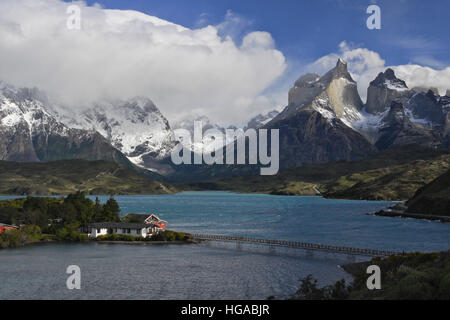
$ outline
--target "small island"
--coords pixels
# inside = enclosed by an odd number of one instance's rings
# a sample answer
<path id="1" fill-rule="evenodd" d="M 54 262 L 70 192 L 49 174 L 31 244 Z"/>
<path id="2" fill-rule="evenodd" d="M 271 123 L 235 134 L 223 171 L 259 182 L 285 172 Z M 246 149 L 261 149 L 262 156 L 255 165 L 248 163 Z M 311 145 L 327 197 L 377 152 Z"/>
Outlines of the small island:
<path id="1" fill-rule="evenodd" d="M 78 192 L 60 198 L 48 197 L 30 197 L 0 201 L 0 248 L 12 248 L 36 243 L 59 242 L 80 242 L 115 243 L 191 243 L 192 239 L 189 234 L 166 230 L 167 222 L 158 218 L 156 215 L 130 214 L 120 217 L 120 208 L 116 200 L 112 197 L 103 205 L 97 197 L 95 202 L 85 196 L 84 192 Z"/>

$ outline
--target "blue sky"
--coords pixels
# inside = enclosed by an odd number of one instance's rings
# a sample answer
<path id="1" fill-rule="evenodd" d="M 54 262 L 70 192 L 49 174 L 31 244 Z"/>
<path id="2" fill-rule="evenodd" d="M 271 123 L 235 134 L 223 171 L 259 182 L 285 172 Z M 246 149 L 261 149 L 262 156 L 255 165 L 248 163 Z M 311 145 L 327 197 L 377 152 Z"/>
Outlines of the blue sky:
<path id="1" fill-rule="evenodd" d="M 394 65 L 414 63 L 440 69 L 450 64 L 450 35 L 446 13 L 450 12 L 450 1 L 444 0 L 399 0 L 393 1 L 329 0 L 306 1 L 292 0 L 221 0 L 126 0 L 87 0 L 88 4 L 99 3 L 106 8 L 137 10 L 191 28 L 201 27 L 209 24 L 217 25 L 224 21 L 227 12 L 232 12 L 235 23 L 229 31 L 237 42 L 247 32 L 259 30 L 270 32 L 276 42 L 277 48 L 281 50 L 291 64 L 312 62 L 320 57 L 336 51 L 340 42 L 345 41 L 355 47 L 363 47 L 378 52 L 386 61 L 387 65 Z M 373 3 L 379 4 L 382 14 L 382 30 L 370 30 L 366 28 L 366 8 Z"/>

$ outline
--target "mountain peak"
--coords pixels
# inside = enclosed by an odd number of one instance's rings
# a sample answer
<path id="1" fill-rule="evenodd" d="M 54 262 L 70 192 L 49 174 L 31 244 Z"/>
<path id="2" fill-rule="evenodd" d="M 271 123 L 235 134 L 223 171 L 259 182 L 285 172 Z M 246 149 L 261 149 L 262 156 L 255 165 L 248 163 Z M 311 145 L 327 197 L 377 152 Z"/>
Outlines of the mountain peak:
<path id="1" fill-rule="evenodd" d="M 393 90 L 403 90 L 408 89 L 407 85 L 406 85 L 405 81 L 402 80 L 396 77 L 394 70 L 390 68 L 388 68 L 384 72 L 380 72 L 374 81 L 373 81 L 369 84 L 372 86 L 382 87 Z"/>
<path id="2" fill-rule="evenodd" d="M 347 62 L 340 58 L 339 58 L 336 64 L 336 67 L 327 72 L 320 80 L 320 82 L 326 85 L 330 83 L 335 79 L 339 79 L 341 78 L 346 79 L 351 82 L 355 83 L 355 82 L 348 71 L 347 64 Z"/>
<path id="3" fill-rule="evenodd" d="M 366 107 L 366 111 L 371 114 L 379 114 L 389 109 L 392 101 L 401 101 L 406 102 L 412 94 L 412 91 L 407 88 L 406 82 L 396 77 L 394 70 L 389 68 L 383 72 L 379 73 L 375 80 L 371 82 L 368 88 L 368 91 Z"/>
<path id="4" fill-rule="evenodd" d="M 347 67 L 347 62 L 341 58 L 339 58 L 337 62 L 336 67 L 345 66 L 346 69 Z"/>

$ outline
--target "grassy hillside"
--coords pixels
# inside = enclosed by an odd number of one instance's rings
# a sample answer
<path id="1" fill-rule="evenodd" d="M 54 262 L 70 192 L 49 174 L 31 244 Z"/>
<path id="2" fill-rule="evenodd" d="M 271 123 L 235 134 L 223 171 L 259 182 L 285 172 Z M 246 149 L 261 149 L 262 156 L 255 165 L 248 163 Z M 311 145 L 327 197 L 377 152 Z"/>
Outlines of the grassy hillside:
<path id="1" fill-rule="evenodd" d="M 31 194 L 42 195 L 65 194 L 82 191 L 88 194 L 160 194 L 176 192 L 176 189 L 168 184 L 153 180 L 137 173 L 124 165 L 105 161 L 66 160 L 46 163 L 21 163 L 0 161 L 0 194 Z"/>
<path id="2" fill-rule="evenodd" d="M 407 202 L 407 212 L 413 213 L 443 216 L 450 216 L 450 169 L 448 171 L 417 191 L 413 198 Z"/>
<path id="3" fill-rule="evenodd" d="M 383 192 L 375 192 L 377 189 L 359 194 L 354 190 L 341 197 L 397 200 L 410 198 L 418 188 L 424 185 L 443 172 L 438 164 L 448 166 L 448 150 L 436 150 L 418 146 L 407 146 L 382 152 L 366 159 L 350 162 L 344 161 L 300 167 L 282 171 L 275 176 L 266 176 L 254 175 L 186 183 L 181 188 L 196 190 L 227 190 L 246 193 L 246 192 L 294 195 L 315 195 L 318 188 L 321 192 L 329 193 L 336 197 L 340 197 L 337 193 L 346 190 L 367 179 L 380 179 L 376 182 L 381 184 L 391 179 Z M 421 172 L 419 180 L 414 173 L 409 173 L 410 164 L 417 172 Z M 395 191 L 398 187 L 395 182 L 403 173 L 404 175 L 398 183 L 403 187 Z M 401 168 L 391 169 L 397 166 L 405 166 L 402 172 Z M 431 163 L 429 167 L 422 164 Z M 389 175 L 394 172 L 397 176 Z M 429 168 L 435 171 L 429 172 Z"/>
<path id="4" fill-rule="evenodd" d="M 422 160 L 412 161 L 401 165 L 365 171 L 343 176 L 330 183 L 326 184 L 321 187 L 326 197 L 335 198 L 378 200 L 407 200 L 411 198 L 417 190 L 430 182 L 447 171 L 450 166 L 450 155 L 445 155 L 433 160 Z"/>

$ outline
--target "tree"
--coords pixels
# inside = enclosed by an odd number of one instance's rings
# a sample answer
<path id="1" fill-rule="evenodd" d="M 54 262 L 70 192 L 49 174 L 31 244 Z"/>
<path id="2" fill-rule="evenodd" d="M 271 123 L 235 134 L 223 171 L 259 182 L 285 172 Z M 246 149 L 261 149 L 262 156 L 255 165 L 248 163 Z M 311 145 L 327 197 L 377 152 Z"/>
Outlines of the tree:
<path id="1" fill-rule="evenodd" d="M 96 222 L 102 222 L 103 220 L 103 206 L 102 206 L 98 197 L 96 197 L 96 198 L 93 211 L 93 221 Z"/>
<path id="2" fill-rule="evenodd" d="M 106 202 L 106 203 L 103 207 L 103 216 L 105 219 L 105 221 L 116 222 L 120 221 L 120 208 L 116 200 L 112 197 Z"/>

